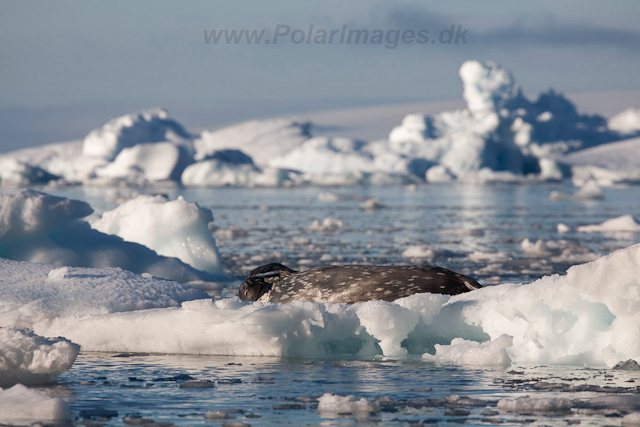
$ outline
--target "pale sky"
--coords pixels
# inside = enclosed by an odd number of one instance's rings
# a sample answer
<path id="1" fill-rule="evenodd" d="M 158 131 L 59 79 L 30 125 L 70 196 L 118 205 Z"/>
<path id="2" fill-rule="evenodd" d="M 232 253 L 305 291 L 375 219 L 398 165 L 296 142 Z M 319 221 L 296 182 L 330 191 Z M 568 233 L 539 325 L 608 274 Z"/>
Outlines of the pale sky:
<path id="1" fill-rule="evenodd" d="M 462 88 L 456 71 L 465 59 L 492 60 L 513 71 L 517 82 L 531 98 L 551 87 L 564 92 L 582 92 L 640 89 L 640 32 L 636 30 L 640 17 L 638 1 L 601 2 L 585 0 L 522 2 L 490 0 L 404 2 L 355 0 L 348 3 L 332 0 L 320 2 L 276 1 L 117 1 L 103 2 L 73 1 L 39 2 L 21 0 L 0 2 L 0 125 L 4 130 L 0 151 L 81 137 L 113 116 L 157 106 L 167 107 L 176 118 L 188 126 L 209 126 L 251 118 L 343 107 L 397 102 L 460 99 Z M 342 28 L 395 30 L 428 29 L 433 33 L 455 24 L 467 30 L 466 45 L 399 44 L 394 50 L 380 45 L 324 45 L 281 43 L 277 45 L 209 44 L 204 43 L 204 31 L 227 29 L 264 30 L 271 35 L 278 24 L 306 30 L 311 25 L 329 30 Z"/>

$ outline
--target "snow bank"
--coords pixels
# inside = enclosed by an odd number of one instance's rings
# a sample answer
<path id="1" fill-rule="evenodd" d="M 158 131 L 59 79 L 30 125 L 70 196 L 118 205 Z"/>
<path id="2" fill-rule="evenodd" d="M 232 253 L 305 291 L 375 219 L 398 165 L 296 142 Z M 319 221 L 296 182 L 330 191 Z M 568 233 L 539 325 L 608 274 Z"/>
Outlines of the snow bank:
<path id="1" fill-rule="evenodd" d="M 117 235 L 126 241 L 138 243 L 151 249 L 160 255 L 177 258 L 197 269 L 211 273 L 222 273 L 220 257 L 214 238 L 207 225 L 213 221 L 213 214 L 209 209 L 203 208 L 196 203 L 189 203 L 181 196 L 172 201 L 168 201 L 162 196 L 147 196 L 143 195 L 122 204 L 115 209 L 104 213 L 101 218 L 91 222 L 91 226 L 102 233 Z"/>
<path id="2" fill-rule="evenodd" d="M 177 259 L 165 257 L 142 245 L 124 241 L 118 237 L 105 234 L 91 228 L 89 224 L 79 220 L 93 212 L 92 208 L 85 202 L 52 196 L 47 194 L 25 189 L 18 192 L 0 195 L 0 256 L 9 259 L 66 266 L 93 267 L 99 268 L 116 267 L 139 273 L 149 273 L 155 276 L 185 282 L 195 280 L 211 280 L 211 274 L 193 268 Z M 204 253 L 194 253 L 192 258 L 205 257 Z M 173 229 L 180 228 L 178 222 Z"/>
<path id="3" fill-rule="evenodd" d="M 318 400 L 318 411 L 339 414 L 350 413 L 363 414 L 376 413 L 380 412 L 380 406 L 378 402 L 366 400 L 365 398 L 357 399 L 352 395 L 344 396 L 336 395 L 329 393 L 324 393 Z"/>
<path id="4" fill-rule="evenodd" d="M 64 423 L 70 419 L 70 414 L 67 404 L 60 397 L 50 397 L 39 391 L 30 389 L 20 384 L 18 384 L 6 390 L 0 390 L 0 423 L 11 425 L 30 425 L 37 422 Z"/>
<path id="5" fill-rule="evenodd" d="M 0 328 L 0 386 L 11 386 L 18 383 L 30 385 L 51 383 L 61 374 L 71 368 L 80 350 L 80 346 L 62 338 L 45 338 L 24 330 L 9 328 Z"/>
<path id="6" fill-rule="evenodd" d="M 513 363 L 521 363 L 613 365 L 621 360 L 640 358 L 640 340 L 636 326 L 640 321 L 640 245 L 636 245 L 589 263 L 570 268 L 565 276 L 548 276 L 529 284 L 506 284 L 487 287 L 457 296 L 418 294 L 392 302 L 374 301 L 350 305 L 299 301 L 289 304 L 249 303 L 234 299 L 188 301 L 179 308 L 149 310 L 88 316 L 62 316 L 46 321 L 34 322 L 34 331 L 42 335 L 53 336 L 61 335 L 81 344 L 87 351 L 115 351 L 297 357 L 324 357 L 338 354 L 364 358 L 379 356 L 399 357 L 414 354 L 444 355 L 443 351 L 456 356 L 448 359 L 462 363 L 485 354 L 484 363 L 506 362 L 503 349 Z M 487 344 L 475 345 L 455 338 Z"/>
<path id="7" fill-rule="evenodd" d="M 622 216 L 605 221 L 601 224 L 580 226 L 577 229 L 578 232 L 583 232 L 587 233 L 594 232 L 633 232 L 640 233 L 640 225 L 632 215 L 624 215 Z"/>
<path id="8" fill-rule="evenodd" d="M 0 258 L 0 326 L 7 327 L 32 328 L 34 324 L 59 317 L 93 315 L 154 308 L 177 307 L 184 301 L 209 297 L 206 293 L 183 284 L 144 276 L 116 269 L 70 268 L 57 268 L 51 265 L 13 261 Z M 56 334 L 47 334 L 44 336 L 59 336 Z"/>

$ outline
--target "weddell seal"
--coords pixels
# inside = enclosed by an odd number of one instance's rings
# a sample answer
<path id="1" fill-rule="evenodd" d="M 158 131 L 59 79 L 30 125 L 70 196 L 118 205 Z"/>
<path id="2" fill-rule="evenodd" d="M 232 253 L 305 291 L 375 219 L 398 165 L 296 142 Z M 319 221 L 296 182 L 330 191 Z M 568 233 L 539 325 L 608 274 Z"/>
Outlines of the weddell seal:
<path id="1" fill-rule="evenodd" d="M 284 303 L 299 300 L 339 303 L 352 303 L 375 300 L 391 301 L 418 293 L 431 293 L 455 295 L 477 289 L 482 287 L 478 282 L 468 277 L 440 267 L 432 266 L 377 266 L 351 265 L 319 267 L 299 272 L 277 263 L 271 263 L 252 270 L 239 288 L 239 296 L 241 300 Z"/>

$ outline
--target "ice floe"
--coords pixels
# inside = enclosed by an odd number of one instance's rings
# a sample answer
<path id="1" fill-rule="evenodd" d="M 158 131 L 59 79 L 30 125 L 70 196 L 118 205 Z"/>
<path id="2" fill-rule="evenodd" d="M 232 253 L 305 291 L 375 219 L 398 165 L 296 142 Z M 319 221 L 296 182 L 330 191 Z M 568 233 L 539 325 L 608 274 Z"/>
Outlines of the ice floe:
<path id="1" fill-rule="evenodd" d="M 489 354 L 488 361 L 506 361 L 497 356 L 504 350 L 513 363 L 587 364 L 612 366 L 620 361 L 640 357 L 640 345 L 634 325 L 639 322 L 640 245 L 636 245 L 588 263 L 571 267 L 564 276 L 548 276 L 529 284 L 507 284 L 491 286 L 457 296 L 418 294 L 392 302 L 374 301 L 350 305 L 298 301 L 290 304 L 248 303 L 234 299 L 212 300 L 206 299 L 184 302 L 180 308 L 146 310 L 88 316 L 58 316 L 33 323 L 34 332 L 47 336 L 64 336 L 82 345 L 85 350 L 297 357 L 320 357 L 339 354 L 365 358 L 383 355 L 397 358 L 409 354 L 438 354 L 438 348 L 451 354 Z M 489 343 L 476 345 L 465 341 Z M 453 360 L 466 360 L 462 355 Z"/>
<path id="2" fill-rule="evenodd" d="M 375 401 L 371 401 L 364 398 L 358 399 L 352 395 L 344 396 L 328 393 L 324 393 L 318 400 L 318 411 L 323 412 L 337 414 L 351 413 L 362 414 L 376 413 L 380 412 L 380 404 Z"/>
<path id="3" fill-rule="evenodd" d="M 17 384 L 10 388 L 4 390 L 0 390 L 0 423 L 10 425 L 31 425 L 35 423 L 53 423 L 62 424 L 70 420 L 70 415 L 69 409 L 65 401 L 59 397 L 51 397 L 37 390 L 30 389 L 21 384 Z"/>
<path id="4" fill-rule="evenodd" d="M 12 386 L 19 383 L 27 385 L 47 384 L 52 382 L 61 374 L 71 368 L 80 350 L 80 346 L 62 338 L 45 338 L 21 329 L 0 327 L 0 387 Z"/>
<path id="5" fill-rule="evenodd" d="M 577 231 L 585 233 L 600 232 L 604 233 L 611 232 L 623 232 L 640 233 L 640 223 L 637 222 L 633 216 L 628 214 L 615 218 L 607 220 L 600 224 L 592 225 L 586 225 L 577 227 Z"/>

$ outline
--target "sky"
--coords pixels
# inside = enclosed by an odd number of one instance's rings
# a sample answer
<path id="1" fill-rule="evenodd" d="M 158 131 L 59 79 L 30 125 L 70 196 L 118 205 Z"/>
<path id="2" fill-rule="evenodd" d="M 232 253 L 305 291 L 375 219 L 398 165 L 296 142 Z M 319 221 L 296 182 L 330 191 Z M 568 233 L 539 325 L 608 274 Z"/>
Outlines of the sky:
<path id="1" fill-rule="evenodd" d="M 457 70 L 466 59 L 494 60 L 512 71 L 518 83 L 531 98 L 550 88 L 573 93 L 640 89 L 640 30 L 640 4 L 636 1 L 603 2 L 587 0 L 520 2 L 497 0 L 476 1 L 468 0 L 407 2 L 366 0 L 309 2 L 289 1 L 113 1 L 109 2 L 4 0 L 0 2 L 0 128 L 0 151 L 83 137 L 88 131 L 115 116 L 157 106 L 168 108 L 174 117 L 189 127 L 209 127 L 253 118 L 377 104 L 460 99 L 462 90 Z M 388 37 L 398 32 L 429 30 L 429 43 L 406 42 L 374 44 L 306 43 L 310 25 L 319 30 L 380 30 Z M 264 31 L 270 43 L 206 43 L 207 35 L 220 30 Z M 441 43 L 435 35 L 454 25 L 456 34 L 466 31 L 458 43 Z M 273 43 L 274 34 L 288 28 L 306 37 L 299 45 L 287 34 Z"/>

